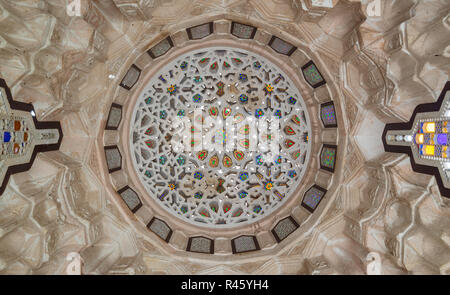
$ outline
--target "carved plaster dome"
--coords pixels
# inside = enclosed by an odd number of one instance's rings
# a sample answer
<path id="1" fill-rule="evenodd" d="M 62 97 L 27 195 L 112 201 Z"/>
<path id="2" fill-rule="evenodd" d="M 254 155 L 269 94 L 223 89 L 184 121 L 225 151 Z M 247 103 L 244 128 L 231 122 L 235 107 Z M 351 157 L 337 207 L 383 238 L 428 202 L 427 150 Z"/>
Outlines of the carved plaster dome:
<path id="1" fill-rule="evenodd" d="M 449 72 L 449 5 L 446 1 L 272 0 L 237 1 L 233 0 L 136 0 L 82 1 L 68 10 L 65 0 L 0 0 L 0 181 L 0 274 L 64 274 L 76 271 L 89 274 L 450 274 L 450 197 Z"/>

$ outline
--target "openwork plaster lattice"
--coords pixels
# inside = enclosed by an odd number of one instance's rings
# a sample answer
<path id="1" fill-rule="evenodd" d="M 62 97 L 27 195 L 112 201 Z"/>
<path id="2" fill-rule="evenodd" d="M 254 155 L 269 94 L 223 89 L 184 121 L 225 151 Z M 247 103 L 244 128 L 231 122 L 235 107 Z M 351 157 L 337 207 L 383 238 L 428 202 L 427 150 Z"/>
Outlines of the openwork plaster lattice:
<path id="1" fill-rule="evenodd" d="M 202 237 L 191 237 L 188 242 L 187 251 L 212 254 L 214 253 L 214 241 L 208 238 Z"/>
<path id="2" fill-rule="evenodd" d="M 137 82 L 140 76 L 141 72 L 141 71 L 136 65 L 132 65 L 127 72 L 119 85 L 128 90 L 131 90 L 133 87 Z"/>
<path id="3" fill-rule="evenodd" d="M 149 51 L 148 49 L 148 54 L 154 59 L 159 57 L 163 55 L 169 51 L 173 46 L 172 38 L 168 37 L 167 38 L 161 41 L 150 49 Z"/>
<path id="4" fill-rule="evenodd" d="M 299 226 L 295 220 L 291 217 L 288 217 L 277 223 L 277 225 L 273 228 L 272 232 L 277 242 L 280 242 L 286 238 L 298 228 Z"/>
<path id="5" fill-rule="evenodd" d="M 296 49 L 296 47 L 289 43 L 277 37 L 273 36 L 268 45 L 274 50 L 279 53 L 282 54 L 290 56 Z"/>
<path id="6" fill-rule="evenodd" d="M 122 106 L 114 103 L 111 106 L 108 116 L 107 123 L 105 129 L 108 130 L 117 130 L 121 121 L 122 117 Z"/>
<path id="7" fill-rule="evenodd" d="M 164 66 L 149 82 L 139 97 L 131 120 L 130 137 L 131 153 L 136 171 L 149 196 L 173 215 L 195 225 L 214 227 L 232 227 L 257 221 L 280 207 L 290 196 L 300 182 L 306 170 L 310 153 L 309 137 L 311 132 L 309 117 L 302 98 L 294 84 L 282 70 L 264 58 L 245 50 L 222 47 L 213 47 L 184 54 Z M 276 142 L 281 149 L 276 153 L 267 147 Z M 188 145 L 189 150 L 180 148 L 177 144 Z M 186 122 L 193 122 L 194 126 L 188 126 Z M 264 121 L 268 128 L 262 128 Z M 184 136 L 186 130 L 189 136 Z"/>
<path id="8" fill-rule="evenodd" d="M 235 22 L 232 22 L 231 29 L 231 34 L 239 38 L 244 39 L 253 39 L 256 33 L 257 28 L 256 28 L 252 26 L 239 23 Z"/>
<path id="9" fill-rule="evenodd" d="M 241 236 L 232 240 L 232 249 L 233 253 L 241 253 L 253 251 L 258 250 L 260 249 L 259 245 L 255 236 Z"/>
<path id="10" fill-rule="evenodd" d="M 163 221 L 157 218 L 153 218 L 147 226 L 150 230 L 162 239 L 167 242 L 169 242 L 172 235 L 172 231 L 170 227 Z"/>
<path id="11" fill-rule="evenodd" d="M 142 208 L 142 204 L 136 192 L 129 187 L 127 186 L 118 191 L 118 193 L 122 199 L 128 207 L 133 213 L 137 211 L 141 206 Z"/>
<path id="12" fill-rule="evenodd" d="M 213 22 L 209 22 L 211 23 L 208 23 L 192 27 L 193 28 L 188 28 L 187 31 L 189 39 L 194 40 L 196 40 L 204 38 L 208 36 L 213 33 Z"/>
<path id="13" fill-rule="evenodd" d="M 105 148 L 105 153 L 106 161 L 109 173 L 111 173 L 117 171 L 121 169 L 122 157 L 119 150 L 117 146 L 108 146 L 106 147 Z"/>

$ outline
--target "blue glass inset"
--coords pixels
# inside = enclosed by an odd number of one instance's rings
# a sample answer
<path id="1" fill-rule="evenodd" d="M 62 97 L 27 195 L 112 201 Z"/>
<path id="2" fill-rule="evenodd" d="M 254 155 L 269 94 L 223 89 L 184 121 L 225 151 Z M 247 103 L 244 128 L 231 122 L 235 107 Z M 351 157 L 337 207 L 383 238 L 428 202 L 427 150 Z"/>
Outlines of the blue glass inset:
<path id="1" fill-rule="evenodd" d="M 4 132 L 3 141 L 6 142 L 10 142 L 11 138 L 11 133 L 9 132 Z"/>

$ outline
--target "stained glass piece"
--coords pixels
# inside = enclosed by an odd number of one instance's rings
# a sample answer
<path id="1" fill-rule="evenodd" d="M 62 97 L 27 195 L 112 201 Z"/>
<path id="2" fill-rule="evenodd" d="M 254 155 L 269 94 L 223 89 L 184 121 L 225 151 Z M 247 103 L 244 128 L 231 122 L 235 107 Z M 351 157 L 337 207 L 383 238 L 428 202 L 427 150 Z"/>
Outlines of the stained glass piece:
<path id="1" fill-rule="evenodd" d="M 210 117 L 211 116 L 216 117 L 218 114 L 218 108 L 216 107 L 211 107 L 209 110 Z"/>
<path id="2" fill-rule="evenodd" d="M 248 97 L 247 95 L 243 94 L 242 93 L 239 97 L 240 102 L 243 103 L 247 103 L 249 98 Z"/>
<path id="3" fill-rule="evenodd" d="M 282 158 L 283 157 L 279 156 L 275 159 L 274 163 L 277 164 L 281 164 L 282 162 Z"/>
<path id="4" fill-rule="evenodd" d="M 179 156 L 177 160 L 177 163 L 181 166 L 185 164 L 186 162 L 186 161 L 185 157 L 181 156 Z"/>
<path id="5" fill-rule="evenodd" d="M 226 107 L 226 109 L 225 107 L 222 111 L 222 115 L 223 119 L 225 119 L 230 116 L 232 112 L 231 108 Z"/>
<path id="6" fill-rule="evenodd" d="M 264 160 L 262 156 L 260 155 L 258 155 L 255 159 L 256 164 L 260 166 L 264 164 Z"/>
<path id="7" fill-rule="evenodd" d="M 196 155 L 198 155 L 198 159 L 203 161 L 204 160 L 206 159 L 208 155 L 208 151 L 201 151 Z"/>
<path id="8" fill-rule="evenodd" d="M 262 211 L 262 207 L 258 205 L 254 207 L 253 212 L 256 213 L 260 213 Z"/>
<path id="9" fill-rule="evenodd" d="M 236 160 L 241 161 L 244 157 L 245 156 L 244 152 L 237 150 L 235 150 L 233 154 Z"/>
<path id="10" fill-rule="evenodd" d="M 285 125 L 284 132 L 288 135 L 295 135 L 296 133 L 295 131 L 291 126 L 287 125 L 286 127 Z"/>
<path id="11" fill-rule="evenodd" d="M 3 141 L 7 143 L 8 142 L 10 142 L 11 138 L 11 133 L 9 132 L 4 132 L 3 139 Z"/>
<path id="12" fill-rule="evenodd" d="M 161 157 L 160 155 L 159 162 L 162 166 L 163 165 L 167 162 L 167 157 L 163 155 Z"/>
<path id="13" fill-rule="evenodd" d="M 239 142 L 239 145 L 245 149 L 248 149 L 250 146 L 250 140 L 245 138 L 243 140 L 242 138 Z"/>
<path id="14" fill-rule="evenodd" d="M 202 58 L 199 62 L 199 64 L 203 65 L 208 63 L 210 59 L 211 58 Z"/>
<path id="15" fill-rule="evenodd" d="M 230 211 L 232 206 L 230 203 L 225 203 L 223 207 L 223 212 L 226 213 Z"/>
<path id="16" fill-rule="evenodd" d="M 231 33 L 235 36 L 242 39 L 249 39 L 253 38 L 256 28 L 252 26 L 247 25 L 234 22 L 232 24 L 232 28 Z"/>
<path id="17" fill-rule="evenodd" d="M 202 173 L 198 171 L 194 173 L 194 178 L 200 180 L 204 177 L 203 173 Z"/>
<path id="18" fill-rule="evenodd" d="M 249 125 L 245 125 L 241 127 L 238 131 L 240 134 L 244 135 L 248 135 L 250 132 L 250 127 Z"/>
<path id="19" fill-rule="evenodd" d="M 203 97 L 199 94 L 195 94 L 193 97 L 193 101 L 196 103 L 197 103 L 201 102 L 202 98 Z"/>
<path id="20" fill-rule="evenodd" d="M 242 181 L 246 181 L 249 177 L 249 174 L 246 172 L 241 172 L 239 175 L 239 179 Z"/>
<path id="21" fill-rule="evenodd" d="M 295 170 L 290 170 L 288 173 L 289 177 L 293 178 L 297 176 L 297 174 Z"/>
<path id="22" fill-rule="evenodd" d="M 285 146 L 288 148 L 293 147 L 291 146 L 295 145 L 295 142 L 289 139 L 288 138 L 285 142 Z"/>
<path id="23" fill-rule="evenodd" d="M 149 127 L 145 132 L 145 134 L 150 136 L 154 134 L 154 128 L 153 127 Z"/>
<path id="24" fill-rule="evenodd" d="M 297 160 L 301 155 L 301 151 L 299 150 L 296 151 L 291 153 L 291 155 L 292 159 Z"/>
<path id="25" fill-rule="evenodd" d="M 145 143 L 148 148 L 153 149 L 156 145 L 154 141 L 155 140 L 149 140 L 145 141 Z"/>
<path id="26" fill-rule="evenodd" d="M 268 181 L 264 183 L 264 189 L 267 190 L 271 190 L 273 187 L 273 183 L 270 181 Z"/>
<path id="27" fill-rule="evenodd" d="M 217 70 L 218 66 L 218 63 L 217 62 L 213 62 L 215 63 L 211 64 L 210 69 L 213 70 Z"/>
<path id="28" fill-rule="evenodd" d="M 222 162 L 224 166 L 225 167 L 229 168 L 230 167 L 233 165 L 233 162 L 231 158 L 227 155 L 226 154 L 223 158 Z"/>
<path id="29" fill-rule="evenodd" d="M 218 167 L 219 163 L 219 159 L 217 155 L 215 155 L 211 157 L 209 163 L 210 167 L 214 168 Z"/>
<path id="30" fill-rule="evenodd" d="M 273 92 L 274 88 L 271 84 L 266 84 L 264 88 L 264 89 L 266 93 L 270 93 Z"/>
<path id="31" fill-rule="evenodd" d="M 247 82 L 248 80 L 248 76 L 245 74 L 239 74 L 239 80 L 242 82 Z"/>
<path id="32" fill-rule="evenodd" d="M 225 93 L 224 89 L 225 85 L 222 81 L 220 81 L 215 85 L 217 86 L 217 90 L 216 94 L 219 96 L 223 96 Z"/>
<path id="33" fill-rule="evenodd" d="M 292 116 L 291 121 L 297 125 L 301 125 L 301 121 L 299 117 L 297 115 L 293 115 L 295 116 Z"/>
<path id="34" fill-rule="evenodd" d="M 15 120 L 14 123 L 14 129 L 15 131 L 19 131 L 21 128 L 21 122 L 17 120 Z"/>
<path id="35" fill-rule="evenodd" d="M 242 199 L 247 197 L 248 195 L 249 194 L 245 191 L 241 191 L 240 193 L 239 191 L 239 198 Z"/>
<path id="36" fill-rule="evenodd" d="M 263 110 L 259 108 L 259 110 L 258 108 L 255 112 L 255 117 L 259 119 L 260 118 L 263 116 L 264 116 L 264 112 Z"/>
<path id="37" fill-rule="evenodd" d="M 177 91 L 177 86 L 172 84 L 173 85 L 170 85 L 167 89 L 167 91 L 170 95 L 174 95 Z"/>
<path id="38" fill-rule="evenodd" d="M 188 64 L 186 61 L 184 61 L 180 64 L 180 68 L 183 69 L 183 70 L 187 68 Z"/>

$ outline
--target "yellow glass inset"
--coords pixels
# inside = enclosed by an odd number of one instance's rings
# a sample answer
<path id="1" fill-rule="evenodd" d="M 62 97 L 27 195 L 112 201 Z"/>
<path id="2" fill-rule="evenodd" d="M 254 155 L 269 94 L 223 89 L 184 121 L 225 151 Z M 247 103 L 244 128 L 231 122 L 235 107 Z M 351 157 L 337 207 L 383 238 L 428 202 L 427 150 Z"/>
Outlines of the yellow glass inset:
<path id="1" fill-rule="evenodd" d="M 435 129 L 436 125 L 435 122 L 427 122 L 423 124 L 423 129 L 425 133 L 434 133 L 436 128 Z"/>
<path id="2" fill-rule="evenodd" d="M 435 152 L 435 147 L 432 145 L 424 145 L 422 150 L 424 155 L 433 156 L 434 156 Z"/>
<path id="3" fill-rule="evenodd" d="M 418 133 L 417 135 L 416 133 L 416 137 L 415 139 L 417 144 L 423 144 L 424 140 L 424 134 L 420 133 Z"/>

